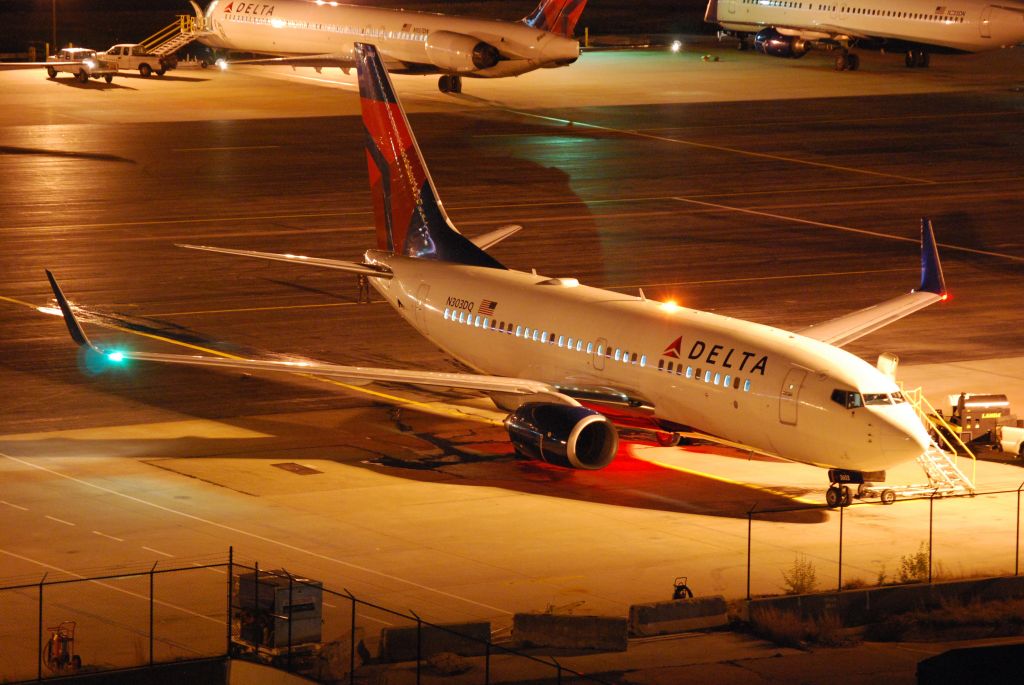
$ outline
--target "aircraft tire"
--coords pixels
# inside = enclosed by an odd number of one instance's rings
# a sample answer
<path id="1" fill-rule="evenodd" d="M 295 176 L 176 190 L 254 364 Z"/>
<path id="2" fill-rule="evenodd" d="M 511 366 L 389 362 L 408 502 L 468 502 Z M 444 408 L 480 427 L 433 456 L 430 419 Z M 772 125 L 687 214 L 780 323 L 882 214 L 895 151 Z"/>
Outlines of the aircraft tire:
<path id="1" fill-rule="evenodd" d="M 859 55 L 855 54 L 850 54 L 847 58 L 847 69 L 851 71 L 858 71 L 860 64 Z"/>
<path id="2" fill-rule="evenodd" d="M 830 486 L 826 492 L 826 503 L 829 508 L 836 508 L 840 506 L 841 498 L 841 493 L 838 486 Z"/>
<path id="3" fill-rule="evenodd" d="M 451 92 L 456 93 L 462 93 L 462 81 L 461 76 L 457 75 L 452 75 L 450 78 Z"/>
<path id="4" fill-rule="evenodd" d="M 445 74 L 440 77 L 438 83 L 439 92 L 446 93 L 450 92 L 450 88 L 449 75 Z"/>
<path id="5" fill-rule="evenodd" d="M 52 67 L 47 67 L 46 72 L 47 70 L 47 77 L 50 79 L 55 79 L 57 75 L 57 70 Z"/>
<path id="6" fill-rule="evenodd" d="M 150 77 L 153 71 L 149 64 L 144 63 L 139 66 L 139 72 L 141 77 L 146 78 Z"/>
<path id="7" fill-rule="evenodd" d="M 846 507 L 850 506 L 852 500 L 851 497 L 851 492 L 849 486 L 840 486 L 840 507 Z"/>

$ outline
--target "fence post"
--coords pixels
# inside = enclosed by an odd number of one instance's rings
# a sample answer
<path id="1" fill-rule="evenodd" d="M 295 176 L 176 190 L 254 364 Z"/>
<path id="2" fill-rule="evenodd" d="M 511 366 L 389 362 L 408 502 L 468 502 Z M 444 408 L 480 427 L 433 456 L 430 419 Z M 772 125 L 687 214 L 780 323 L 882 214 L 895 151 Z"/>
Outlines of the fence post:
<path id="1" fill-rule="evenodd" d="M 288 587 L 288 610 L 287 614 L 288 626 L 287 636 L 288 634 L 287 669 L 290 673 L 293 669 L 292 656 L 292 625 L 293 603 L 293 577 L 291 573 L 286 570 L 289 582 Z"/>
<path id="2" fill-rule="evenodd" d="M 416 619 L 417 623 L 416 644 L 416 684 L 420 685 L 421 673 L 421 665 L 422 633 L 422 620 L 415 612 L 411 612 Z"/>
<path id="3" fill-rule="evenodd" d="M 38 639 L 37 680 L 42 680 L 43 650 L 43 588 L 48 572 L 45 572 L 39 584 L 38 601 Z"/>
<path id="4" fill-rule="evenodd" d="M 1024 489 L 1024 483 L 1023 481 L 1017 490 L 1016 526 L 1015 547 L 1015 569 L 1014 574 L 1016 577 L 1019 573 L 1020 541 L 1020 519 L 1021 497 L 1021 490 Z"/>
<path id="5" fill-rule="evenodd" d="M 838 571 L 837 592 L 841 592 L 842 588 L 842 564 L 843 542 L 844 510 L 846 508 L 841 501 L 840 500 L 839 512 L 839 538 L 838 561 Z"/>
<path id="6" fill-rule="evenodd" d="M 932 492 L 929 498 L 929 528 L 928 551 L 928 583 L 931 584 L 933 579 L 933 523 L 933 507 L 934 499 L 937 493 L 937 489 Z"/>
<path id="7" fill-rule="evenodd" d="M 349 680 L 350 685 L 354 685 L 355 681 L 354 676 L 356 642 L 355 638 L 356 630 L 356 600 L 353 594 L 347 588 L 343 590 L 349 597 L 351 601 L 350 634 L 350 647 L 349 670 L 350 675 Z"/>
<path id="8" fill-rule="evenodd" d="M 485 678 L 484 685 L 490 685 L 490 666 L 491 644 L 490 636 L 486 642 L 485 649 Z"/>
<path id="9" fill-rule="evenodd" d="M 154 664 L 154 575 L 156 566 L 159 562 L 155 561 L 149 573 L 149 666 L 152 668 Z"/>
<path id="10" fill-rule="evenodd" d="M 233 546 L 229 546 L 229 550 L 227 576 L 227 604 L 226 627 L 226 636 L 225 655 L 230 656 L 231 650 L 232 624 L 232 612 L 233 608 L 232 603 L 233 577 Z"/>
<path id="11" fill-rule="evenodd" d="M 752 537 L 752 517 L 757 505 L 756 501 L 747 512 L 748 520 L 747 551 L 746 584 L 746 597 L 747 601 L 751 601 L 751 559 Z"/>

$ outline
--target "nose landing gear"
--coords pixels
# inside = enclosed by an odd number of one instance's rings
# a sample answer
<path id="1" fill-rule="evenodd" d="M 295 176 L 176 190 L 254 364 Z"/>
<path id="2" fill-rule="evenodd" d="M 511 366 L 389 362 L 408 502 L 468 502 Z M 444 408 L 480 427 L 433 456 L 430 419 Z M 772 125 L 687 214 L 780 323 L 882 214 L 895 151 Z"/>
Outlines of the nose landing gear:
<path id="1" fill-rule="evenodd" d="M 832 484 L 826 492 L 826 502 L 829 508 L 846 507 L 850 505 L 852 500 L 852 495 L 849 487 L 845 485 L 838 485 Z"/>

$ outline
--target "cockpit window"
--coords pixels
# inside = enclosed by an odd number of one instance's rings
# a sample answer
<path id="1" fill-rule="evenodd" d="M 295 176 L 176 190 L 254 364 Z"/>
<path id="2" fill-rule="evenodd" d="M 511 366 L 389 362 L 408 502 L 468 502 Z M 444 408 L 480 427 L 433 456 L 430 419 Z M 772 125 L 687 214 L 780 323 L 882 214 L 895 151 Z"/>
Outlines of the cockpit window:
<path id="1" fill-rule="evenodd" d="M 860 394 L 856 392 L 838 389 L 834 389 L 831 395 L 831 399 L 838 404 L 850 409 L 863 406 L 862 398 Z"/>

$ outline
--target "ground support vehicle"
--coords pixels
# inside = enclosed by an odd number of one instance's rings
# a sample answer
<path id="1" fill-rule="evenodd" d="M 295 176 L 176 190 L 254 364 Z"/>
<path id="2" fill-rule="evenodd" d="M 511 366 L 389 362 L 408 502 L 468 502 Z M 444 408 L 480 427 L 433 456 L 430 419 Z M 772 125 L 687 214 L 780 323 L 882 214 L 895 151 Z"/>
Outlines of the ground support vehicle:
<path id="1" fill-rule="evenodd" d="M 1021 444 L 1024 439 L 1024 421 L 1019 420 L 1012 412 L 1007 397 L 1002 394 L 965 393 L 950 396 L 951 413 L 947 419 L 939 409 L 933 425 L 935 431 L 961 453 L 968 449 L 986 448 L 991 451 L 1007 452 L 1020 458 L 1024 457 Z"/>
<path id="2" fill-rule="evenodd" d="M 102 77 L 107 83 L 111 83 L 113 76 L 118 72 L 117 66 L 105 58 L 103 54 L 87 48 L 68 48 L 60 49 L 57 54 L 47 57 L 47 64 L 46 69 L 48 78 L 55 79 L 58 73 L 72 73 L 80 83 L 85 83 L 90 78 L 98 79 Z"/>
<path id="3" fill-rule="evenodd" d="M 150 52 L 141 44 L 116 44 L 102 54 L 104 58 L 114 63 L 120 71 L 138 71 L 141 77 L 147 78 L 154 73 L 162 77 L 167 71 L 177 67 L 177 58 L 173 53 L 161 55 Z"/>

